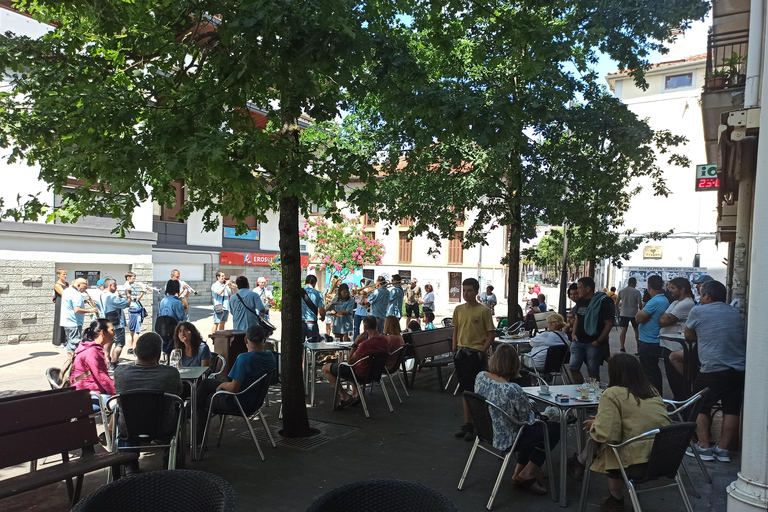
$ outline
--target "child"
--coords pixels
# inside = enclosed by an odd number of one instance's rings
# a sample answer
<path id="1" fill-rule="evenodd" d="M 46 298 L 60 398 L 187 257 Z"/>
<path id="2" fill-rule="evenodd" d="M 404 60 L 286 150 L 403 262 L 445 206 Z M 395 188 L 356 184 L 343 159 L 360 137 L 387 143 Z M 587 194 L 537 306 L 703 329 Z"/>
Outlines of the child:
<path id="1" fill-rule="evenodd" d="M 412 332 L 422 331 L 421 330 L 421 328 L 417 320 L 411 320 L 408 325 L 408 329 Z"/>
<path id="2" fill-rule="evenodd" d="M 435 316 L 433 312 L 429 311 L 425 311 L 423 321 L 424 319 L 425 326 L 424 330 L 430 330 L 435 329 L 433 323 Z"/>

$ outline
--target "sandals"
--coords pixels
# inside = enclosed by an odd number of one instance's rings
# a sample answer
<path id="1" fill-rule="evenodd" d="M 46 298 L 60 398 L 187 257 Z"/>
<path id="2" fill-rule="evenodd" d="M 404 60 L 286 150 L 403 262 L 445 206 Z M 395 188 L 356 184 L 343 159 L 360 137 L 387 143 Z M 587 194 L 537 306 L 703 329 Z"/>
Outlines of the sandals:
<path id="1" fill-rule="evenodd" d="M 513 477 L 512 480 L 513 485 L 526 489 L 532 493 L 538 495 L 545 495 L 549 492 L 539 485 L 539 489 L 532 487 L 538 483 L 536 478 L 532 478 L 528 480 L 518 480 Z"/>

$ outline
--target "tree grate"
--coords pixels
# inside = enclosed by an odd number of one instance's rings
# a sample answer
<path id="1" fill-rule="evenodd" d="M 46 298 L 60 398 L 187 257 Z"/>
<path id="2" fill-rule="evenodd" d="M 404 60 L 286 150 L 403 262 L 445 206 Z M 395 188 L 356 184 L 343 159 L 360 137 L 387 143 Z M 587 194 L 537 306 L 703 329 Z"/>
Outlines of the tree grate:
<path id="1" fill-rule="evenodd" d="M 320 430 L 319 434 L 306 438 L 287 438 L 280 435 L 279 432 L 283 427 L 282 419 L 270 424 L 270 430 L 277 446 L 287 447 L 307 451 L 314 449 L 336 439 L 349 435 L 360 428 L 346 425 L 324 422 L 313 420 L 309 420 L 309 424 L 310 428 Z M 269 438 L 260 421 L 252 422 L 256 437 L 261 445 L 269 445 Z M 250 432 L 246 431 L 237 434 L 236 436 L 244 439 L 251 440 Z"/>

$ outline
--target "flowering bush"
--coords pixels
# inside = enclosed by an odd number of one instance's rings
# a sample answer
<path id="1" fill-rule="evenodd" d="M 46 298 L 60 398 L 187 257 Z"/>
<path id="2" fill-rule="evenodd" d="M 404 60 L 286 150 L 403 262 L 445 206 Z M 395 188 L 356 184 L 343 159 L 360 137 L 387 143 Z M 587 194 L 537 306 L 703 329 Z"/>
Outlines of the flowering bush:
<path id="1" fill-rule="evenodd" d="M 386 250 L 379 241 L 366 235 L 358 217 L 345 217 L 341 223 L 332 223 L 323 218 L 313 218 L 304 221 L 303 227 L 299 233 L 301 238 L 313 244 L 314 249 L 311 259 L 320 270 L 326 270 L 329 274 L 343 277 L 355 269 L 368 265 L 381 265 Z M 309 268 L 313 269 L 314 265 Z"/>

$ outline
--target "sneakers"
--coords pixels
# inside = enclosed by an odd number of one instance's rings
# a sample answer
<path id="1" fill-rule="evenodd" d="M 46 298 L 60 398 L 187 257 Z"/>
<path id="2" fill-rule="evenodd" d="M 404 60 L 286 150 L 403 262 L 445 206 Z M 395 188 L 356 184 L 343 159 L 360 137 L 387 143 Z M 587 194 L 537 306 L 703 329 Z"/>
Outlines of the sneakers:
<path id="1" fill-rule="evenodd" d="M 585 471 L 585 465 L 580 463 L 578 460 L 578 454 L 573 453 L 575 454 L 567 460 L 566 471 L 567 475 L 577 481 L 582 481 L 584 477 Z"/>
<path id="2" fill-rule="evenodd" d="M 108 365 L 108 371 L 110 372 L 114 372 L 116 369 L 118 365 L 118 363 L 113 362 L 109 362 Z"/>
<path id="3" fill-rule="evenodd" d="M 624 499 L 618 500 L 614 496 L 609 494 L 609 496 L 605 502 L 601 506 L 601 512 L 624 512 Z"/>
<path id="4" fill-rule="evenodd" d="M 714 457 L 712 448 L 701 448 L 697 442 L 694 447 L 697 451 L 701 460 L 706 461 L 713 461 Z M 694 457 L 695 456 L 692 449 L 690 447 L 686 450 L 685 454 L 690 457 Z M 726 452 L 726 458 L 727 456 L 727 450 L 723 450 Z"/>
<path id="5" fill-rule="evenodd" d="M 468 423 L 461 426 L 459 431 L 456 432 L 455 435 L 456 438 L 465 438 L 466 440 L 466 434 L 470 434 L 474 436 L 474 425 Z"/>
<path id="6" fill-rule="evenodd" d="M 711 449 L 713 455 L 716 460 L 720 462 L 727 463 L 731 462 L 729 454 L 729 450 L 725 449 L 721 449 L 717 444 Z"/>
<path id="7" fill-rule="evenodd" d="M 475 441 L 477 436 L 475 435 L 474 430 L 470 432 L 465 433 L 464 440 L 468 442 L 473 442 Z"/>

